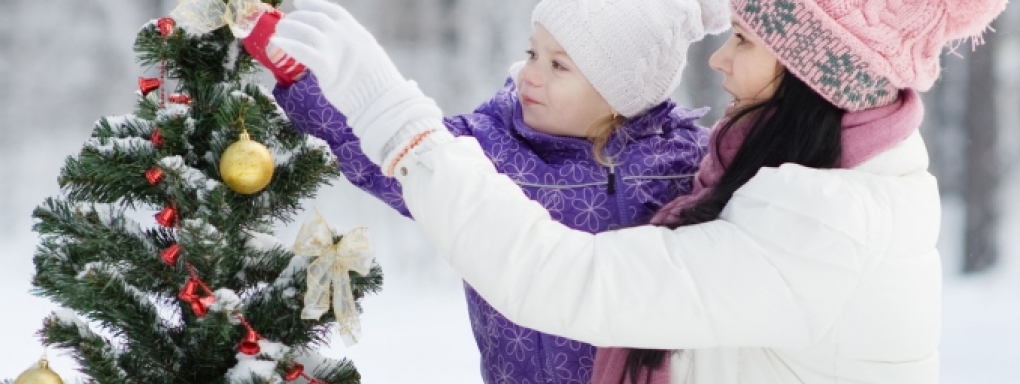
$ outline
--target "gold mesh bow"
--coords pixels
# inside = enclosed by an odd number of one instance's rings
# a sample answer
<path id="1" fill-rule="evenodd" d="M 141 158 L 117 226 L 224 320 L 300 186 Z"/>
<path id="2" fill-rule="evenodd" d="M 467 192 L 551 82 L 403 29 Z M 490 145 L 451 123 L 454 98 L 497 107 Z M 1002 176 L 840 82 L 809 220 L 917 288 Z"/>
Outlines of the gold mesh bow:
<path id="1" fill-rule="evenodd" d="M 335 233 L 318 212 L 312 219 L 302 225 L 292 251 L 297 255 L 313 258 L 307 269 L 307 291 L 304 298 L 304 307 L 301 313 L 302 319 L 319 319 L 330 307 L 330 286 L 332 284 L 333 308 L 341 333 L 350 337 L 345 339 L 348 345 L 356 343 L 360 332 L 360 324 L 350 281 L 349 270 L 364 276 L 369 274 L 373 260 L 366 228 L 358 227 L 344 234 L 338 241 L 334 242 Z"/>
<path id="2" fill-rule="evenodd" d="M 250 31 L 258 15 L 269 7 L 260 0 L 229 0 L 225 2 L 221 0 L 179 0 L 178 6 L 169 14 L 181 28 L 190 33 L 200 35 L 210 32 L 225 25 L 229 26 L 236 38 L 243 38 Z"/>

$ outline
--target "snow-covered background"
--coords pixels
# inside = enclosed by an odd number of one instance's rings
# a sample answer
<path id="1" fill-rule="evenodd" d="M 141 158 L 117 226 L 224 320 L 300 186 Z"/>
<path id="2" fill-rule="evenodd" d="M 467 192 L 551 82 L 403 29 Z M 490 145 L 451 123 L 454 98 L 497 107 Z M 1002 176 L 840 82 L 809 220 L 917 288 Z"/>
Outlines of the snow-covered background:
<path id="1" fill-rule="evenodd" d="M 170 0 L 5 0 L 0 16 L 0 266 L 0 342 L 0 379 L 15 377 L 44 353 L 34 334 L 54 305 L 29 293 L 33 252 L 39 238 L 31 229 L 31 211 L 44 197 L 58 193 L 56 178 L 65 157 L 77 153 L 98 117 L 133 111 L 137 77 L 154 73 L 136 65 L 131 47 L 137 28 L 150 19 L 162 16 L 177 2 Z M 434 253 L 414 224 L 342 181 L 306 203 L 307 208 L 321 211 L 333 224 L 343 227 L 367 225 L 372 233 L 387 280 L 382 293 L 364 299 L 362 343 L 348 349 L 338 342 L 325 355 L 354 359 L 366 383 L 479 383 L 478 355 L 471 337 L 460 280 Z M 500 86 L 508 64 L 522 57 L 527 38 L 529 11 L 536 0 L 346 0 L 346 4 L 390 47 L 398 65 L 451 113 L 464 113 Z M 1020 207 L 1020 167 L 1007 167 L 1001 193 L 1000 262 L 992 271 L 966 276 L 959 273 L 963 249 L 963 202 L 952 195 L 944 199 L 944 220 L 940 246 L 944 262 L 943 384 L 991 384 L 1020 382 Z M 1003 75 L 999 92 L 1004 118 L 1004 147 L 1014 151 L 1018 144 L 1018 81 L 1015 74 L 1020 48 L 1013 38 L 1003 45 Z M 51 366 L 70 383 L 77 378 L 73 362 L 60 351 L 50 351 Z M 293 225 L 279 228 L 278 237 L 286 243 L 292 242 L 305 213 Z M 706 99 L 690 86 L 677 97 L 718 106 L 711 97 Z M 1016 163 L 1017 154 L 1007 153 L 1008 163 Z M 700 66 L 692 56 L 692 68 Z"/>

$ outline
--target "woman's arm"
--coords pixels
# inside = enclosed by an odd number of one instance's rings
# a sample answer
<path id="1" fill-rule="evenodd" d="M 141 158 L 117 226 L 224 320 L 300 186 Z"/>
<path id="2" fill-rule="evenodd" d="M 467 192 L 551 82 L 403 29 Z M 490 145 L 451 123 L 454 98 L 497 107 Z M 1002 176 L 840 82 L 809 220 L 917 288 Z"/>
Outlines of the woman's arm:
<path id="1" fill-rule="evenodd" d="M 730 346 L 803 346 L 828 330 L 860 281 L 866 267 L 860 238 L 863 231 L 863 214 L 835 207 L 833 215 L 847 215 L 847 225 L 839 228 L 824 225 L 807 213 L 761 200 L 754 180 L 733 198 L 720 220 L 676 230 L 647 226 L 591 235 L 570 229 L 552 220 L 545 209 L 525 196 L 511 180 L 497 173 L 474 140 L 434 133 L 435 137 L 399 162 L 396 173 L 404 188 L 405 201 L 428 237 L 466 281 L 507 318 L 522 325 L 598 345 L 672 349 Z M 853 194 L 837 191 L 833 199 L 847 199 L 847 207 L 859 207 Z M 800 191 L 791 191 L 790 198 L 796 200 Z M 805 186 L 802 193 L 811 193 L 811 186 Z"/>

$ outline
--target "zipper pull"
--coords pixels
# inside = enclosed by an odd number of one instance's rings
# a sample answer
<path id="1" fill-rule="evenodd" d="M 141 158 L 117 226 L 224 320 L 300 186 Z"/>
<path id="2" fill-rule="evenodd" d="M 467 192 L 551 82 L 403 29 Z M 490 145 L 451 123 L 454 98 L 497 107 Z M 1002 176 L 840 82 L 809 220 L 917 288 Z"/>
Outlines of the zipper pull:
<path id="1" fill-rule="evenodd" d="M 615 168 L 614 164 L 609 166 L 609 171 L 607 189 L 608 194 L 611 195 L 615 194 L 616 187 L 615 176 Z"/>

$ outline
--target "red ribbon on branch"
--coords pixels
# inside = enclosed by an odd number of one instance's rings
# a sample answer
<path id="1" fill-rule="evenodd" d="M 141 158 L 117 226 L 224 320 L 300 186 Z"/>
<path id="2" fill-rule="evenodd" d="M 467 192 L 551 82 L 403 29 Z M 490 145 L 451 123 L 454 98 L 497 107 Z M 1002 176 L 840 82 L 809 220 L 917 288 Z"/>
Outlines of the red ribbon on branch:
<path id="1" fill-rule="evenodd" d="M 172 206 L 165 208 L 161 211 L 155 215 L 156 221 L 161 225 L 168 228 L 175 227 L 178 223 L 179 220 L 176 208 Z"/>
<path id="2" fill-rule="evenodd" d="M 161 260 L 166 264 L 171 267 L 176 266 L 180 255 L 181 248 L 178 243 L 174 243 L 174 244 L 163 250 L 159 253 Z"/>
<path id="3" fill-rule="evenodd" d="M 163 80 L 159 78 L 153 78 L 139 77 L 138 83 L 139 89 L 143 97 L 146 96 L 153 91 L 161 87 Z"/>
<path id="4" fill-rule="evenodd" d="M 191 105 L 192 102 L 190 97 L 186 94 L 178 93 L 173 93 L 168 99 L 169 102 L 178 104 Z"/>
<path id="5" fill-rule="evenodd" d="M 308 375 L 304 371 L 304 366 L 300 364 L 295 363 L 292 367 L 283 377 L 287 382 L 293 381 L 299 378 L 303 378 L 312 384 L 329 384 L 325 382 L 314 378 Z"/>
<path id="6" fill-rule="evenodd" d="M 164 139 L 162 136 L 161 127 L 156 127 L 156 128 L 152 133 L 150 137 L 150 141 L 157 147 L 161 147 L 164 143 Z"/>
<path id="7" fill-rule="evenodd" d="M 172 18 L 168 17 L 163 17 L 157 20 L 157 26 L 161 34 L 164 39 L 172 33 L 175 28 L 175 22 Z"/>
<path id="8" fill-rule="evenodd" d="M 145 177 L 150 184 L 153 185 L 159 184 L 162 180 L 164 176 L 164 173 L 162 169 L 158 167 L 153 167 L 145 172 Z"/>
<path id="9" fill-rule="evenodd" d="M 212 305 L 215 301 L 215 297 L 210 289 L 197 275 L 192 265 L 188 264 L 190 276 L 181 292 L 179 293 L 178 297 L 191 305 L 192 309 L 199 318 L 204 317 L 208 312 L 208 307 Z M 204 296 L 200 295 L 204 293 Z"/>
<path id="10" fill-rule="evenodd" d="M 245 334 L 238 346 L 239 352 L 251 356 L 257 355 L 260 351 L 260 347 L 258 341 L 262 338 L 240 313 L 234 313 L 235 317 L 241 322 L 241 324 L 246 330 Z"/>

